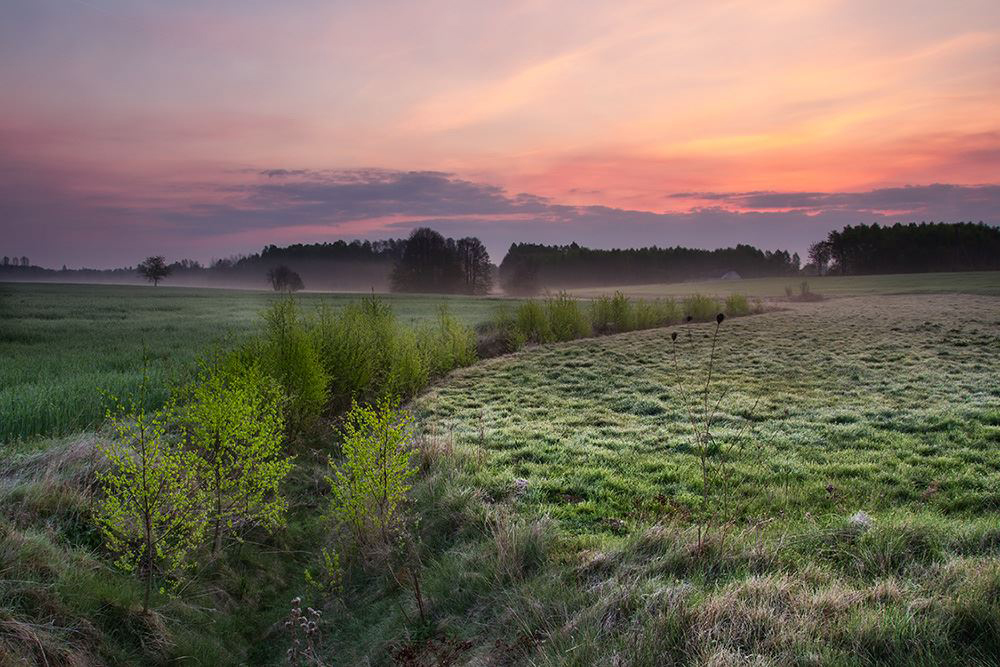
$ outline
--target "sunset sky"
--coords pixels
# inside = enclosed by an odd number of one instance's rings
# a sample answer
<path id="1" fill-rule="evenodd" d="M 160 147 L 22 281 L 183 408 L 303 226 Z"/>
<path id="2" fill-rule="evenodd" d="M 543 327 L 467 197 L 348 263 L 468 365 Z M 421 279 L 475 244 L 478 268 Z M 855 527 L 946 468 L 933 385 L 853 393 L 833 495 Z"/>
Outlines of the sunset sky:
<path id="1" fill-rule="evenodd" d="M 205 261 L 271 244 L 405 236 L 414 226 L 427 224 L 447 234 L 482 237 L 497 263 L 511 241 L 576 242 L 599 247 L 676 244 L 712 247 L 743 242 L 800 251 L 830 230 L 848 223 L 935 220 L 1000 222 L 1000 4 L 997 0 L 644 2 L 536 1 L 395 2 L 340 0 L 3 0 L 0 17 L 0 254 L 28 255 L 36 264 L 103 267 L 128 265 L 153 252 Z"/>

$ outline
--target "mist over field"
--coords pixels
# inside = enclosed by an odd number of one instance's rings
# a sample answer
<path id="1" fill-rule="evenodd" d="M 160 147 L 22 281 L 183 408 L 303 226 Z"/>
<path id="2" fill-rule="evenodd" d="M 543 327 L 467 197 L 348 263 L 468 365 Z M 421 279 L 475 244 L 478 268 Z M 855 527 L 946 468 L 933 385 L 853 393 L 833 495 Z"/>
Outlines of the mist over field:
<path id="1" fill-rule="evenodd" d="M 995 1 L 917 2 L 497 2 L 8 0 L 0 8 L 0 539 L 0 665 L 87 667 L 150 665 L 722 667 L 1000 665 L 1000 114 L 1000 6 Z"/>

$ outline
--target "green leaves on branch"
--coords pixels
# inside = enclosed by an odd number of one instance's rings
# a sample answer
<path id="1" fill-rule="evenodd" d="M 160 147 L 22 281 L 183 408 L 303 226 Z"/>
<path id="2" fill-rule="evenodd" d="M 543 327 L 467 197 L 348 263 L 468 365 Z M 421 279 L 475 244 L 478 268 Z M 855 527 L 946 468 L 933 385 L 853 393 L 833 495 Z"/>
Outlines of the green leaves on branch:
<path id="1" fill-rule="evenodd" d="M 286 503 L 279 488 L 292 467 L 292 460 L 282 450 L 284 425 L 281 388 L 254 363 L 229 354 L 205 364 L 195 383 L 179 392 L 161 411 L 149 416 L 142 407 L 143 401 L 122 405 L 108 415 L 114 435 L 98 447 L 107 460 L 108 468 L 98 476 L 104 492 L 94 515 L 108 548 L 118 555 L 117 564 L 127 571 L 140 571 L 145 580 L 144 609 L 148 609 L 152 581 L 156 574 L 174 575 L 193 564 L 192 554 L 204 543 L 206 526 L 212 527 L 212 551 L 218 553 L 225 533 L 252 525 L 271 530 L 283 525 Z"/>
<path id="2" fill-rule="evenodd" d="M 195 480 L 196 456 L 168 435 L 168 426 L 174 416 L 174 406 L 170 404 L 155 414 L 146 414 L 141 401 L 126 405 L 120 403 L 107 415 L 115 436 L 99 447 L 110 466 L 98 476 L 105 493 L 95 509 L 95 519 L 109 549 L 118 556 L 116 564 L 126 571 L 139 572 L 145 581 L 144 610 L 148 609 L 153 578 L 157 571 L 176 572 L 190 565 L 190 556 L 202 539 L 204 527 L 204 493 Z"/>
<path id="3" fill-rule="evenodd" d="M 337 467 L 331 462 L 333 473 L 328 479 L 331 486 L 331 511 L 335 518 L 350 531 L 359 547 L 389 546 L 402 521 L 401 506 L 416 470 L 412 463 L 412 420 L 409 414 L 399 410 L 394 402 L 388 399 L 381 399 L 371 406 L 354 403 L 345 418 L 342 434 L 343 462 Z"/>
<path id="4" fill-rule="evenodd" d="M 232 355 L 205 363 L 181 413 L 187 442 L 195 454 L 201 487 L 208 497 L 213 535 L 213 551 L 218 552 L 225 532 L 254 525 L 271 530 L 282 525 L 287 504 L 280 492 L 280 485 L 293 467 L 292 458 L 285 455 L 282 446 L 285 423 L 282 413 L 282 391 L 277 382 L 264 374 L 256 363 L 245 363 Z"/>

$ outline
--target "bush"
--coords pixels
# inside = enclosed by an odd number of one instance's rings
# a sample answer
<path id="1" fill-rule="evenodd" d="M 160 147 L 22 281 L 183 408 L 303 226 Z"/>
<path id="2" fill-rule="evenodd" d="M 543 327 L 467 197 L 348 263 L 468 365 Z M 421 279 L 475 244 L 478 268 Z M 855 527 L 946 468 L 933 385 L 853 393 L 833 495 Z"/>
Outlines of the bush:
<path id="1" fill-rule="evenodd" d="M 751 311 L 751 307 L 746 295 L 740 294 L 732 294 L 726 300 L 723 312 L 729 316 L 733 316 L 748 315 Z"/>
<path id="2" fill-rule="evenodd" d="M 635 314 L 630 300 L 619 290 L 611 298 L 604 294 L 591 302 L 591 323 L 594 332 L 599 334 L 618 333 L 627 331 L 637 328 Z"/>
<path id="3" fill-rule="evenodd" d="M 591 333 L 590 323 L 579 306 L 578 301 L 563 292 L 546 300 L 546 306 L 545 310 L 552 339 L 556 341 L 568 341 L 587 336 Z"/>
<path id="4" fill-rule="evenodd" d="M 713 298 L 699 294 L 695 294 L 685 298 L 683 302 L 683 308 L 684 314 L 697 321 L 707 321 L 713 319 L 722 310 L 718 301 Z"/>
<path id="5" fill-rule="evenodd" d="M 672 299 L 657 299 L 650 301 L 640 299 L 635 302 L 634 309 L 635 328 L 640 330 L 669 325 L 678 322 L 683 318 L 677 303 Z"/>
<path id="6" fill-rule="evenodd" d="M 196 455 L 199 487 L 208 497 L 208 515 L 213 531 L 213 553 L 219 553 L 225 532 L 256 525 L 271 530 L 283 525 L 287 503 L 279 488 L 293 467 L 292 458 L 282 452 L 284 424 L 281 412 L 282 392 L 276 381 L 262 373 L 257 362 L 248 363 L 237 355 L 221 355 L 203 364 L 198 379 L 185 394 L 186 401 L 179 413 L 186 441 Z"/>
<path id="7" fill-rule="evenodd" d="M 265 329 L 259 352 L 263 369 L 280 383 L 287 398 L 285 403 L 288 427 L 292 433 L 306 432 L 312 429 L 326 406 L 329 377 L 323 367 L 313 338 L 299 314 L 297 305 L 293 299 L 287 298 L 274 303 L 264 314 Z"/>
<path id="8" fill-rule="evenodd" d="M 553 340 L 549 321 L 545 310 L 539 302 L 531 300 L 523 302 L 518 308 L 516 315 L 516 323 L 518 331 L 526 342 L 543 343 Z"/>
<path id="9" fill-rule="evenodd" d="M 176 572 L 192 564 L 191 555 L 200 542 L 205 523 L 202 512 L 204 495 L 194 477 L 198 467 L 196 457 L 168 434 L 168 426 L 174 419 L 173 405 L 169 403 L 159 412 L 149 415 L 142 406 L 148 377 L 144 374 L 139 400 L 126 404 L 118 402 L 116 410 L 107 412 L 113 435 L 107 443 L 97 446 L 109 465 L 97 475 L 104 495 L 95 507 L 94 518 L 108 549 L 117 555 L 116 564 L 125 571 L 140 573 L 144 581 L 143 611 L 148 610 L 156 572 Z"/>
<path id="10" fill-rule="evenodd" d="M 419 331 L 418 339 L 421 355 L 427 368 L 430 377 L 439 377 L 456 368 L 470 365 L 476 361 L 476 338 L 474 332 L 451 315 L 446 306 L 441 306 L 435 324 L 422 327 Z"/>
<path id="11" fill-rule="evenodd" d="M 332 464 L 333 474 L 328 479 L 331 486 L 331 511 L 340 524 L 350 532 L 358 548 L 362 550 L 388 548 L 389 537 L 399 529 L 402 516 L 400 507 L 410 486 L 410 480 L 416 471 L 411 462 L 413 451 L 411 445 L 411 420 L 408 414 L 398 409 L 396 403 L 389 399 L 380 399 L 375 405 L 369 406 L 354 403 L 345 418 L 341 433 L 343 460 L 339 466 Z"/>
<path id="12" fill-rule="evenodd" d="M 484 359 L 515 352 L 521 349 L 526 341 L 524 336 L 518 327 L 516 317 L 509 307 L 501 305 L 494 313 L 491 319 L 477 326 L 477 354 L 479 358 Z"/>

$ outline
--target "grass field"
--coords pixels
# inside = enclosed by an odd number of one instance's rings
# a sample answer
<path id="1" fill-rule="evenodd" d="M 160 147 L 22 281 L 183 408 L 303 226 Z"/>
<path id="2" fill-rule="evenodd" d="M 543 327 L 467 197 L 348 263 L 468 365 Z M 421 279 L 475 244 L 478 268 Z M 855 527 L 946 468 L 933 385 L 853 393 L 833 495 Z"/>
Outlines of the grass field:
<path id="1" fill-rule="evenodd" d="M 725 322 L 721 328 L 711 402 L 722 388 L 732 389 L 721 405 L 717 439 L 735 435 L 759 398 L 752 430 L 753 446 L 739 458 L 734 471 L 732 516 L 747 520 L 780 512 L 791 515 L 905 508 L 974 516 L 1000 509 L 1000 303 L 995 298 L 970 296 L 883 296 L 837 300 Z M 568 529 L 585 533 L 621 530 L 619 521 L 638 523 L 691 509 L 701 489 L 681 387 L 702 390 L 713 326 L 691 325 L 692 343 L 679 327 L 679 374 L 673 368 L 669 329 L 547 346 L 457 371 L 450 382 L 426 394 L 416 405 L 428 428 L 453 433 L 459 441 L 480 446 L 490 452 L 491 491 L 500 495 L 518 479 L 525 481 L 523 504 L 560 520 Z"/>
<path id="2" fill-rule="evenodd" d="M 150 376 L 158 390 L 150 395 L 151 405 L 163 401 L 167 382 L 190 370 L 196 358 L 214 344 L 241 341 L 259 330 L 261 311 L 279 297 L 272 292 L 159 287 L 4 283 L 0 285 L 0 429 L 0 442 L 40 435 L 58 435 L 93 428 L 102 420 L 105 402 L 101 390 L 120 396 L 133 392 L 141 380 L 143 349 L 148 351 Z M 435 317 L 439 306 L 446 305 L 452 314 L 471 325 L 488 318 L 495 307 L 496 299 L 384 295 L 403 324 Z M 303 294 L 298 297 L 306 311 L 321 304 L 335 308 L 364 296 L 360 294 Z"/>
<path id="3" fill-rule="evenodd" d="M 322 656 L 325 664 L 420 665 L 1000 665 L 1000 299 L 984 294 L 850 295 L 726 321 L 720 327 L 709 400 L 720 402 L 709 459 L 717 466 L 725 445 L 744 442 L 730 457 L 725 476 L 712 476 L 707 507 L 688 411 L 705 382 L 713 325 L 691 324 L 533 347 L 453 372 L 411 402 L 420 432 L 416 457 L 420 471 L 406 504 L 419 538 L 428 623 L 418 623 L 412 594 L 394 579 L 348 567 L 340 591 L 319 591 L 305 583 L 304 568 L 317 572 L 322 545 L 329 544 L 327 458 L 338 449 L 330 430 L 299 448 L 289 488 L 289 527 L 273 536 L 259 536 L 196 573 L 177 597 L 160 596 L 151 616 L 139 612 L 140 586 L 131 575 L 114 570 L 90 519 L 94 498 L 95 434 L 7 445 L 0 477 L 0 657 L 40 655 L 50 664 L 86 664 L 96 656 L 114 664 L 280 664 L 288 641 L 280 622 L 296 594 L 324 610 Z M 72 402 L 102 383 L 135 382 L 143 338 L 162 378 L 180 372 L 227 329 L 236 340 L 254 333 L 259 311 L 273 294 L 163 288 L 2 285 L 4 374 L 0 408 L 21 415 Z M 433 315 L 441 298 L 391 297 L 393 309 L 412 322 Z M 496 303 L 486 299 L 447 299 L 451 311 L 470 324 L 488 317 Z M 64 408 L 60 428 L 78 430 L 97 421 L 100 405 L 86 419 Z M 984 284 L 965 274 L 948 277 L 954 291 L 976 291 Z M 304 302 L 343 303 L 349 296 L 305 295 Z M 898 291 L 899 281 L 854 287 Z M 671 332 L 678 332 L 678 364 L 673 363 Z M 749 421 L 748 440 L 734 438 Z"/>
<path id="4" fill-rule="evenodd" d="M 568 292 L 577 296 L 590 297 L 619 290 L 631 297 L 644 298 L 679 296 L 695 293 L 724 296 L 736 293 L 763 298 L 784 298 L 786 286 L 798 292 L 801 281 L 807 281 L 811 291 L 830 297 L 882 294 L 925 294 L 958 293 L 1000 296 L 1000 272 L 965 272 L 961 273 L 915 274 L 900 274 L 865 276 L 786 277 L 731 280 L 696 281 L 680 283 L 575 289 Z"/>

